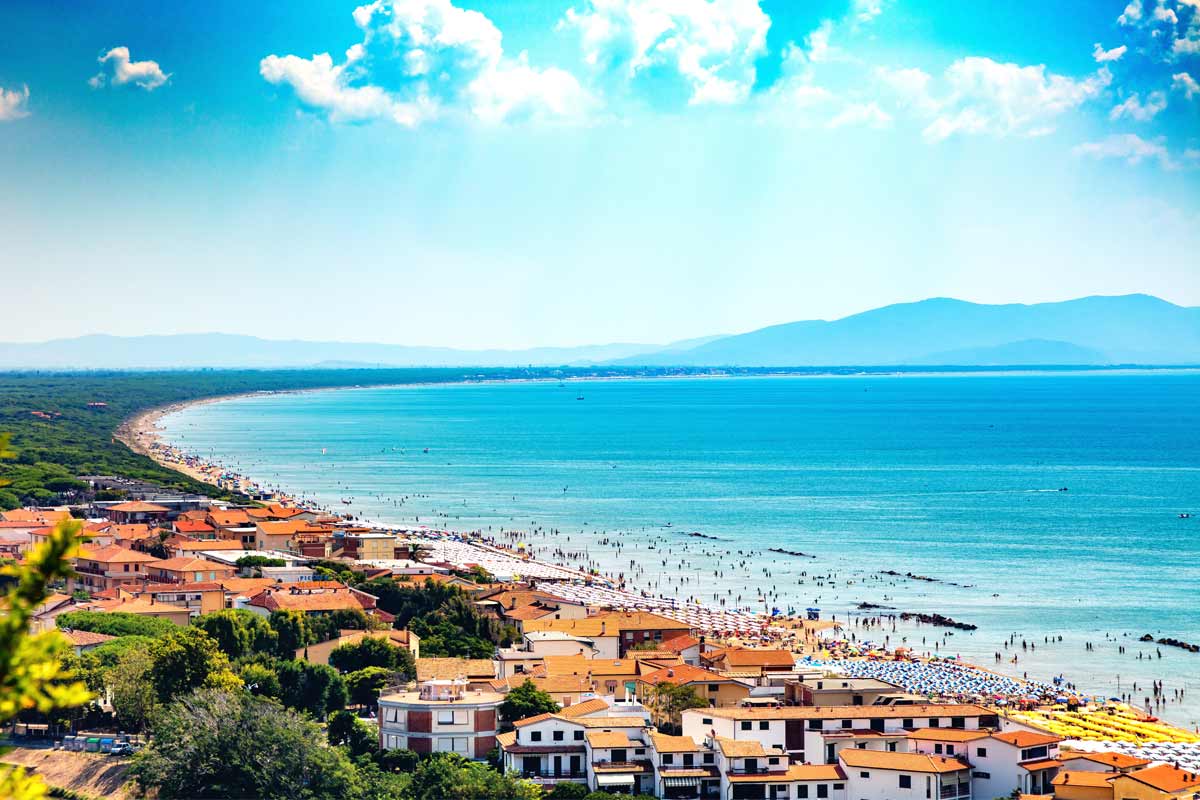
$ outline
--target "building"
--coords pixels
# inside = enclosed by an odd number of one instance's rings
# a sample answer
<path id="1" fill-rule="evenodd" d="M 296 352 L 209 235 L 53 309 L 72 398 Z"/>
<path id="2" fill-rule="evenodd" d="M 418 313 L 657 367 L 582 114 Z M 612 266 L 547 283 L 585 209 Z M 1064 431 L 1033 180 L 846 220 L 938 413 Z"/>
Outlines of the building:
<path id="1" fill-rule="evenodd" d="M 738 647 L 729 647 L 714 650 L 700 655 L 700 665 L 722 672 L 736 673 L 740 676 L 761 678 L 765 675 L 776 674 L 780 675 L 792 673 L 796 667 L 794 654 L 789 651 L 780 649 L 761 649 Z"/>
<path id="2" fill-rule="evenodd" d="M 710 734 L 738 740 L 758 740 L 768 747 L 782 747 L 792 762 L 836 764 L 839 753 L 843 748 L 869 744 L 877 749 L 902 751 L 907 733 L 922 728 L 956 728 L 968 730 L 999 727 L 1000 721 L 996 713 L 978 705 L 948 704 L 927 704 L 903 706 L 864 706 L 796 707 L 789 706 L 689 709 L 682 713 L 682 734 L 701 740 Z"/>
<path id="3" fill-rule="evenodd" d="M 1152 763 L 1149 759 L 1134 756 L 1118 752 L 1101 752 L 1069 751 L 1060 753 L 1058 759 L 1063 766 L 1063 770 L 1078 771 L 1103 772 L 1128 772 L 1148 766 Z"/>
<path id="4" fill-rule="evenodd" d="M 192 616 L 223 610 L 226 606 L 225 593 L 220 584 L 216 582 L 186 582 L 182 583 L 147 583 L 139 590 L 135 590 L 136 596 L 148 598 L 153 604 L 165 604 L 187 609 Z"/>
<path id="5" fill-rule="evenodd" d="M 500 693 L 469 690 L 465 680 L 439 680 L 421 681 L 418 690 L 381 695 L 378 702 L 378 716 L 380 732 L 380 746 L 385 749 L 408 749 L 420 754 L 439 752 L 453 752 L 474 760 L 483 760 L 496 745 L 498 722 L 498 709 L 504 698 Z"/>
<path id="6" fill-rule="evenodd" d="M 659 645 L 674 638 L 691 635 L 689 624 L 647 612 L 611 611 L 579 619 L 539 619 L 526 621 L 523 626 L 524 632 L 541 631 L 555 631 L 589 639 L 594 643 L 602 658 L 621 658 L 629 650 L 649 642 Z"/>
<path id="7" fill-rule="evenodd" d="M 165 506 L 142 501 L 130 501 L 113 504 L 102 509 L 104 516 L 119 524 L 144 523 L 158 524 L 166 521 L 171 510 Z"/>
<path id="8" fill-rule="evenodd" d="M 1186 770 L 1170 764 L 1162 764 L 1126 773 L 1118 773 L 1111 779 L 1114 800 L 1190 800 L 1200 793 L 1200 773 Z"/>
<path id="9" fill-rule="evenodd" d="M 850 785 L 850 796 L 856 800 L 898 800 L 936 798 L 943 800 L 972 800 L 971 764 L 957 758 L 911 753 L 847 749 L 839 754 L 840 763 Z M 978 796 L 993 800 L 994 795 L 985 794 Z"/>
<path id="10" fill-rule="evenodd" d="M 148 580 L 158 583 L 171 584 L 214 582 L 233 577 L 237 572 L 236 568 L 203 558 L 190 556 L 181 556 L 147 564 L 146 571 Z"/>
<path id="11" fill-rule="evenodd" d="M 732 679 L 716 672 L 683 664 L 677 664 L 640 675 L 637 679 L 637 693 L 655 713 L 655 723 L 660 724 L 675 724 L 658 711 L 661 705 L 654 700 L 659 685 L 666 684 L 691 687 L 699 697 L 707 701 L 710 707 L 727 707 L 739 705 L 750 695 L 751 687 L 748 683 Z"/>
<path id="12" fill-rule="evenodd" d="M 561 706 L 570 706 L 593 696 L 592 683 L 587 677 L 574 675 L 542 676 L 512 675 L 507 677 L 501 677 L 489 682 L 490 688 L 505 694 L 529 681 L 539 690 L 547 693 Z"/>
<path id="13" fill-rule="evenodd" d="M 662 798 L 689 798 L 718 797 L 720 792 L 720 774 L 716 765 L 716 756 L 710 748 L 703 747 L 690 737 L 669 735 L 655 731 L 648 731 L 650 761 L 653 767 L 654 779 L 652 795 Z"/>
<path id="14" fill-rule="evenodd" d="M 908 702 L 920 702 L 920 698 L 904 692 L 903 687 L 873 678 L 849 678 L 841 676 L 823 676 L 787 683 L 785 687 L 785 698 L 791 704 L 810 706 L 871 705 L 902 699 Z"/>
<path id="15" fill-rule="evenodd" d="M 1056 800 L 1110 800 L 1114 798 L 1112 780 L 1117 773 L 1086 770 L 1061 770 L 1052 780 L 1053 793 Z"/>
<path id="16" fill-rule="evenodd" d="M 496 665 L 491 659 L 473 659 L 442 657 L 420 658 L 416 660 L 417 681 L 421 682 L 432 680 L 465 680 L 469 689 L 494 691 L 491 682 L 496 676 Z"/>
<path id="17" fill-rule="evenodd" d="M 60 633 L 67 639 L 76 655 L 80 655 L 118 637 L 106 634 L 68 629 L 61 629 Z"/>
<path id="18" fill-rule="evenodd" d="M 296 660 L 305 660 L 311 663 L 328 664 L 329 655 L 336 648 L 343 645 L 356 644 L 366 638 L 384 638 L 392 644 L 409 651 L 415 659 L 419 658 L 419 650 L 420 638 L 412 631 L 391 629 L 376 631 L 346 629 L 340 631 L 340 636 L 327 641 L 298 648 L 295 652 Z"/>
<path id="19" fill-rule="evenodd" d="M 81 547 L 74 563 L 75 574 L 67 579 L 67 592 L 73 592 L 80 589 L 92 593 L 124 587 L 143 581 L 147 575 L 147 566 L 158 561 L 153 556 L 115 545 L 97 548 Z"/>
<path id="20" fill-rule="evenodd" d="M 338 611 L 360 611 L 383 622 L 390 623 L 394 618 L 376 607 L 377 598 L 365 592 L 331 581 L 312 581 L 296 584 L 274 584 L 243 601 L 236 599 L 234 607 L 242 607 L 266 617 L 276 610 L 292 610 L 301 612 L 307 615 L 322 614 Z M 229 587 L 231 579 L 227 579 L 224 584 Z"/>
<path id="21" fill-rule="evenodd" d="M 343 557 L 363 561 L 381 561 L 394 559 L 397 535 L 380 531 L 364 530 L 346 531 L 342 536 Z"/>
<path id="22" fill-rule="evenodd" d="M 969 752 L 965 754 L 974 768 L 975 788 L 979 797 L 993 798 L 1011 793 L 1015 790 L 1028 794 L 1048 794 L 1053 791 L 1052 782 L 1061 765 L 1057 759 L 1061 737 L 1039 732 L 1024 730 L 1011 730 L 993 733 L 985 740 L 971 742 Z"/>

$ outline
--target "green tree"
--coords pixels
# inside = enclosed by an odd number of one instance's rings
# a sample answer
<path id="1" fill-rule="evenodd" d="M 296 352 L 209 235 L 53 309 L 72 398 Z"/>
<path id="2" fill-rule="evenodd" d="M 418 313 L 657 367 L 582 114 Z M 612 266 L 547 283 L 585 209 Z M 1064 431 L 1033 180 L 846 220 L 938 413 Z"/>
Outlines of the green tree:
<path id="1" fill-rule="evenodd" d="M 279 635 L 264 617 L 244 609 L 225 609 L 201 615 L 193 620 L 194 625 L 204 631 L 217 642 L 218 646 L 232 661 L 255 653 L 276 653 Z"/>
<path id="2" fill-rule="evenodd" d="M 148 649 L 135 648 L 124 652 L 107 674 L 106 684 L 109 692 L 114 713 L 123 730 L 138 732 L 144 729 L 159 706 L 159 697 L 150 676 L 155 661 Z"/>
<path id="3" fill-rule="evenodd" d="M 241 688 L 241 682 L 231 670 L 229 659 L 207 633 L 196 627 L 179 628 L 175 633 L 155 642 L 150 651 L 152 663 L 147 676 L 160 702 L 167 703 L 196 689 L 203 687 L 232 689 Z"/>
<path id="4" fill-rule="evenodd" d="M 343 673 L 353 672 L 369 667 L 378 667 L 412 676 L 416 670 L 410 651 L 393 644 L 382 636 L 369 636 L 354 643 L 342 645 L 334 649 L 329 656 L 329 664 Z"/>
<path id="5" fill-rule="evenodd" d="M 320 726 L 279 704 L 243 693 L 204 689 L 170 703 L 154 720 L 152 744 L 135 757 L 131 772 L 143 790 L 155 792 L 160 800 L 179 798 L 267 798 L 311 800 L 360 796 L 355 768 L 341 749 L 327 747 Z"/>
<path id="6" fill-rule="evenodd" d="M 391 772 L 413 772 L 421 761 L 418 754 L 410 750 L 405 749 L 382 750 L 375 756 L 382 769 Z"/>
<path id="7" fill-rule="evenodd" d="M 330 712 L 344 708 L 348 700 L 347 688 L 343 677 L 329 666 L 292 660 L 277 662 L 276 671 L 280 686 L 280 699 L 286 707 L 309 712 L 314 718 L 323 719 Z"/>
<path id="8" fill-rule="evenodd" d="M 283 659 L 292 659 L 296 657 L 296 651 L 314 642 L 313 641 L 306 617 L 302 612 L 290 610 L 278 610 L 272 612 L 268 620 L 270 626 L 276 634 L 276 654 Z"/>
<path id="9" fill-rule="evenodd" d="M 241 663 L 238 673 L 247 691 L 255 695 L 279 699 L 282 693 L 282 689 L 277 672 L 271 664 L 266 664 L 255 661 Z"/>
<path id="10" fill-rule="evenodd" d="M 344 746 L 352 757 L 374 753 L 378 747 L 377 729 L 345 710 L 331 714 L 327 727 L 327 736 L 330 746 Z"/>
<path id="11" fill-rule="evenodd" d="M 438 753 L 423 760 L 413 774 L 411 783 L 413 800 L 541 800 L 541 789 L 534 783 L 498 772 L 482 764 L 471 762 L 456 754 Z"/>
<path id="12" fill-rule="evenodd" d="M 682 711 L 693 708 L 704 708 L 709 706 L 708 701 L 697 693 L 694 687 L 687 685 L 679 685 L 669 682 L 662 682 L 653 687 L 648 696 L 647 704 L 656 720 L 662 726 L 678 731 L 681 725 L 681 717 Z"/>
<path id="13" fill-rule="evenodd" d="M 559 709 L 559 704 L 547 693 L 537 689 L 534 683 L 530 680 L 526 679 L 522 684 L 509 691 L 499 709 L 499 716 L 504 730 L 511 730 L 515 721 L 540 714 L 547 713 L 556 713 Z"/>
<path id="14" fill-rule="evenodd" d="M 66 520 L 56 525 L 46 541 L 30 550 L 23 565 L 11 564 L 0 569 L 9 584 L 3 596 L 4 613 L 0 615 L 0 725 L 9 721 L 22 711 L 33 708 L 44 714 L 82 706 L 92 698 L 85 684 L 63 671 L 62 657 L 67 651 L 67 641 L 55 631 L 31 635 L 30 628 L 34 613 L 49 595 L 48 585 L 71 574 L 70 560 L 79 550 L 81 523 Z M 46 787 L 40 776 L 29 775 L 24 769 L 0 765 L 0 796 L 34 800 L 45 795 Z M 0 459 L 11 459 L 15 454 L 8 449 L 9 436 L 0 434 Z"/>
<path id="15" fill-rule="evenodd" d="M 345 678 L 349 703 L 360 706 L 372 706 L 376 704 L 382 689 L 390 684 L 395 683 L 395 675 L 392 671 L 379 667 L 367 667 L 348 674 Z"/>
<path id="16" fill-rule="evenodd" d="M 116 636 L 126 636 L 133 635 L 153 637 L 165 636 L 180 628 L 169 620 L 123 612 L 70 611 L 59 615 L 54 619 L 59 628 L 86 631 Z"/>
<path id="17" fill-rule="evenodd" d="M 550 793 L 546 795 L 547 800 L 582 800 L 591 793 L 586 784 L 570 782 L 559 782 Z"/>

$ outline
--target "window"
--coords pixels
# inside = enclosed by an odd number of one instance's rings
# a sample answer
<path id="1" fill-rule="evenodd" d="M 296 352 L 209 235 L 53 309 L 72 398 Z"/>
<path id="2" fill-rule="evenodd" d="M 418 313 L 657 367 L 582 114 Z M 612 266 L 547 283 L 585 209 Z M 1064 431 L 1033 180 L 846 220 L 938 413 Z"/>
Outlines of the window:
<path id="1" fill-rule="evenodd" d="M 714 719 L 710 718 L 702 718 L 702 724 L 705 725 L 712 725 Z"/>
<path id="2" fill-rule="evenodd" d="M 532 731 L 530 734 L 531 741 L 538 742 L 542 740 L 542 733 L 539 731 Z"/>
<path id="3" fill-rule="evenodd" d="M 688 753 L 683 755 L 683 766 L 688 767 L 694 766 L 694 754 Z"/>
<path id="4" fill-rule="evenodd" d="M 907 775 L 899 775 L 899 788 L 904 789 L 911 789 L 911 776 Z"/>
<path id="5" fill-rule="evenodd" d="M 564 740 L 564 732 L 559 730 L 552 731 L 552 739 L 557 742 Z"/>
<path id="6" fill-rule="evenodd" d="M 817 787 L 817 798 L 828 798 L 828 785 L 824 784 L 818 784 Z"/>
<path id="7" fill-rule="evenodd" d="M 843 719 L 840 724 L 842 729 L 848 729 L 852 728 L 852 720 L 847 719 Z"/>
<path id="8" fill-rule="evenodd" d="M 809 797 L 809 787 L 805 785 L 799 785 L 797 788 L 797 798 L 800 800 L 804 800 Z"/>
<path id="9" fill-rule="evenodd" d="M 867 779 L 871 778 L 870 777 L 870 773 L 867 771 L 860 771 L 860 778 Z"/>
<path id="10" fill-rule="evenodd" d="M 971 775 L 975 778 L 986 780 L 990 779 L 990 773 L 981 771 L 974 771 Z"/>
<path id="11" fill-rule="evenodd" d="M 951 744 L 946 744 L 946 751 L 947 755 L 955 755 L 955 746 Z"/>
<path id="12" fill-rule="evenodd" d="M 437 710 L 437 724 L 454 724 L 454 710 Z"/>
<path id="13" fill-rule="evenodd" d="M 887 743 L 887 748 L 888 752 L 897 752 L 897 742 L 893 741 Z"/>
<path id="14" fill-rule="evenodd" d="M 976 756 L 982 758 L 987 758 L 987 749 L 983 747 L 977 747 L 976 750 Z"/>
<path id="15" fill-rule="evenodd" d="M 643 755 L 646 753 L 645 752 L 644 748 L 636 748 L 634 752 L 635 752 L 635 755 Z"/>
<path id="16" fill-rule="evenodd" d="M 714 754 L 710 753 L 703 753 L 703 763 L 708 764 L 712 764 L 714 761 Z"/>
<path id="17" fill-rule="evenodd" d="M 719 691 L 719 684 L 708 684 L 708 691 L 714 693 Z"/>
<path id="18" fill-rule="evenodd" d="M 1039 746 L 1037 747 L 1028 748 L 1021 751 L 1021 760 L 1024 761 L 1034 759 L 1047 757 L 1048 751 L 1046 746 Z"/>
<path id="19" fill-rule="evenodd" d="M 943 745 L 939 743 L 934 744 L 934 753 L 939 755 L 943 753 Z"/>
<path id="20" fill-rule="evenodd" d="M 928 727 L 932 728 L 936 728 L 940 727 L 940 720 L 937 718 L 930 718 Z"/>
<path id="21" fill-rule="evenodd" d="M 771 765 L 778 765 L 779 761 L 780 760 L 776 757 L 770 757 L 772 758 L 768 758 L 768 764 Z"/>
<path id="22" fill-rule="evenodd" d="M 902 719 L 902 729 L 910 730 L 914 728 L 914 723 L 913 719 Z"/>
<path id="23" fill-rule="evenodd" d="M 673 754 L 664 754 L 662 757 L 662 765 L 673 765 Z"/>
<path id="24" fill-rule="evenodd" d="M 522 664 L 516 664 L 514 667 L 515 674 L 522 674 L 526 666 Z"/>
<path id="25" fill-rule="evenodd" d="M 856 749 L 864 750 L 867 749 L 866 742 L 859 742 L 855 744 Z"/>
<path id="26" fill-rule="evenodd" d="M 584 733 L 582 730 L 578 730 L 573 733 L 573 737 L 575 741 L 582 741 L 584 738 Z"/>
<path id="27" fill-rule="evenodd" d="M 759 721 L 759 730 L 770 730 L 770 725 L 769 721 Z"/>
<path id="28" fill-rule="evenodd" d="M 740 724 L 740 729 L 743 730 L 747 730 L 747 731 L 752 729 L 752 722 L 748 720 L 743 720 Z"/>
<path id="29" fill-rule="evenodd" d="M 951 717 L 951 727 L 961 729 L 965 728 L 965 718 L 960 716 L 958 717 Z"/>
<path id="30" fill-rule="evenodd" d="M 810 719 L 808 722 L 808 729 L 818 731 L 822 729 L 822 720 L 818 719 Z"/>

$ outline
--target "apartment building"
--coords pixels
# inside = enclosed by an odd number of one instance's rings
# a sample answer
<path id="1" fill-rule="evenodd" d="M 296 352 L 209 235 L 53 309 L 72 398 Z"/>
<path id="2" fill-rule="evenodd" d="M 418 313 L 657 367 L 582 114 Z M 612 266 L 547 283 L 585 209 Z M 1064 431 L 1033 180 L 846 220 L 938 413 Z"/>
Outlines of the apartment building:
<path id="1" fill-rule="evenodd" d="M 473 760 L 483 760 L 496 745 L 498 721 L 496 711 L 505 698 L 500 693 L 469 690 L 465 679 L 431 680 L 422 682 L 417 690 L 383 695 L 378 700 L 379 713 L 380 745 L 382 749 L 408 749 L 420 754 L 439 752 L 454 752 Z"/>

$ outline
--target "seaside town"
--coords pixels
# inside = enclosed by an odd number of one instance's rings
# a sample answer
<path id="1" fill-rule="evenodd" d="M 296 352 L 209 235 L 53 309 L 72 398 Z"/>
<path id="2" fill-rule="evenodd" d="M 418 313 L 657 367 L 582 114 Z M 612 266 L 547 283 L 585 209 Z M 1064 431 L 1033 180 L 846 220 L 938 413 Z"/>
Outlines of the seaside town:
<path id="1" fill-rule="evenodd" d="M 131 700 L 121 672 L 138 669 L 158 705 L 213 678 L 165 680 L 161 663 L 193 634 L 237 684 L 307 713 L 360 751 L 394 767 L 452 754 L 515 780 L 530 797 L 567 798 L 616 796 L 781 800 L 932 797 L 959 800 L 1011 797 L 1081 800 L 1200 797 L 1200 735 L 1153 716 L 1163 687 L 1134 687 L 1154 698 L 1091 696 L 1061 677 L 1046 682 L 1012 677 L 956 659 L 871 641 L 882 617 L 828 618 L 815 606 L 794 614 L 766 613 L 650 594 L 623 580 L 534 558 L 522 544 L 424 527 L 382 527 L 265 492 L 253 481 L 155 442 L 140 444 L 160 462 L 256 500 L 232 503 L 112 476 L 86 476 L 98 498 L 81 507 L 29 507 L 0 512 L 0 553 L 19 563 L 66 520 L 80 519 L 87 540 L 73 560 L 73 571 L 34 612 L 33 631 L 60 631 L 78 664 L 118 666 L 94 683 L 98 694 L 85 713 L 64 719 L 31 712 L 20 715 L 7 732 L 18 747 L 5 760 L 59 774 L 157 746 L 148 715 Z M 932 616 L 915 621 L 935 628 L 948 622 Z"/>

